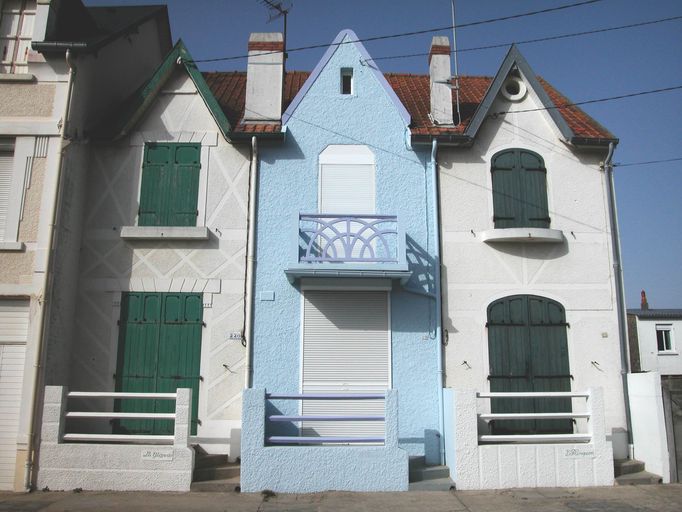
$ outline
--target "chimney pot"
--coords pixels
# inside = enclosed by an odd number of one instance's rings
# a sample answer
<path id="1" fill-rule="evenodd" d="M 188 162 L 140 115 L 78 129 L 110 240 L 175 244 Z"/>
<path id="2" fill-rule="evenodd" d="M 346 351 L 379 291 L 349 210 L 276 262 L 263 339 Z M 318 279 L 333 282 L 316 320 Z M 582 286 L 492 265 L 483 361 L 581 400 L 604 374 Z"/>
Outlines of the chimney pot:
<path id="1" fill-rule="evenodd" d="M 649 305 L 647 300 L 646 293 L 643 289 L 641 292 L 641 309 L 643 310 L 647 310 L 649 309 Z"/>

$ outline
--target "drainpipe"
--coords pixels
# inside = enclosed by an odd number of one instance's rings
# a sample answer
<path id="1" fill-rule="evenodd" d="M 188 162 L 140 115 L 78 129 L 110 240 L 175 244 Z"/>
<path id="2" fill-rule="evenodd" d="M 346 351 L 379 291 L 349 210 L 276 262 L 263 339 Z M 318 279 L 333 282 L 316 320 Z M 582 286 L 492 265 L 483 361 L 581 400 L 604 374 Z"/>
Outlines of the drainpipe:
<path id="1" fill-rule="evenodd" d="M 63 157 L 65 150 L 69 143 L 66 132 L 70 111 L 74 81 L 76 70 L 70 49 L 66 49 L 65 57 L 66 63 L 68 67 L 67 92 L 64 110 L 61 118 L 60 137 L 60 150 L 57 157 L 57 174 L 53 196 L 50 206 L 48 240 L 45 248 L 43 265 L 44 275 L 42 287 L 43 291 L 43 303 L 38 313 L 37 323 L 40 327 L 33 365 L 33 386 L 29 408 L 31 412 L 29 420 L 29 434 L 27 446 L 27 456 L 24 471 L 24 490 L 30 493 L 33 474 L 36 447 L 35 442 L 36 432 L 36 419 L 39 415 L 39 395 L 41 384 L 41 369 L 44 368 L 43 361 L 46 356 L 43 352 L 46 344 L 43 339 L 46 335 L 49 316 L 46 311 L 50 303 L 52 272 L 52 261 L 54 233 L 56 228 L 63 167 Z"/>
<path id="2" fill-rule="evenodd" d="M 436 320 L 437 364 L 437 388 L 438 404 L 439 426 L 440 433 L 439 440 L 440 464 L 445 464 L 444 423 L 443 384 L 443 363 L 442 328 L 441 321 L 442 313 L 441 294 L 440 227 L 439 223 L 440 215 L 440 211 L 438 199 L 438 178 L 437 155 L 437 141 L 435 137 L 432 141 L 431 158 L 432 184 L 432 204 L 434 208 L 434 228 L 435 268 L 435 298 Z"/>
<path id="3" fill-rule="evenodd" d="M 630 459 L 634 459 L 634 448 L 632 434 L 632 428 L 627 377 L 629 370 L 629 353 L 626 329 L 627 323 L 621 252 L 614 181 L 612 160 L 615 147 L 613 142 L 610 142 L 607 156 L 600 168 L 605 171 L 609 203 L 609 213 L 611 225 L 611 231 L 616 291 L 616 299 L 618 314 L 619 336 L 621 352 L 621 370 L 628 441 L 628 454 Z"/>
<path id="4" fill-rule="evenodd" d="M 250 388 L 252 383 L 252 346 L 253 318 L 253 285 L 255 266 L 255 238 L 256 216 L 257 187 L 258 153 L 257 138 L 254 135 L 251 140 L 251 166 L 249 178 L 249 204 L 247 224 L 247 243 L 245 293 L 244 345 L 246 349 L 246 363 L 245 388 Z"/>

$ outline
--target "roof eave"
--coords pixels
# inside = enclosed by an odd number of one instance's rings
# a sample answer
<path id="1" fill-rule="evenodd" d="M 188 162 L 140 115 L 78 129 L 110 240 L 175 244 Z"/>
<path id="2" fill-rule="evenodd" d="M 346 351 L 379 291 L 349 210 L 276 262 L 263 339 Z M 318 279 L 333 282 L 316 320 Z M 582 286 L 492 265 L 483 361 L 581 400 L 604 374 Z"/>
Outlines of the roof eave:
<path id="1" fill-rule="evenodd" d="M 474 141 L 473 138 L 463 134 L 457 134 L 442 133 L 438 134 L 411 134 L 411 145 L 431 145 L 434 140 L 436 140 L 438 144 L 451 147 L 471 147 Z"/>

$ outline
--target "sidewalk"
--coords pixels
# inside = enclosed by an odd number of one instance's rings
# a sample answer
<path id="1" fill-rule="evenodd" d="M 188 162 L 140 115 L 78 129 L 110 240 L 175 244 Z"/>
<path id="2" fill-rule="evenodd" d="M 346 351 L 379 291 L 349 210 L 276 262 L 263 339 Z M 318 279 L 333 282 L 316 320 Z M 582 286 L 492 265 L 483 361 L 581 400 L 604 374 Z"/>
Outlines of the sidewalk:
<path id="1" fill-rule="evenodd" d="M 393 512 L 397 510 L 416 510 L 428 512 L 455 511 L 529 512 L 538 511 L 600 512 L 605 511 L 634 512 L 678 512 L 682 510 L 682 484 L 630 486 L 570 489 L 514 489 L 499 491 L 372 493 L 327 492 L 317 494 L 264 496 L 260 494 L 214 493 L 86 492 L 36 492 L 29 494 L 0 493 L 0 512 L 33 512 L 124 511 L 128 512 L 139 511 L 151 512 L 160 511 L 222 511 L 236 512 L 249 511 L 305 511 L 340 511 Z"/>

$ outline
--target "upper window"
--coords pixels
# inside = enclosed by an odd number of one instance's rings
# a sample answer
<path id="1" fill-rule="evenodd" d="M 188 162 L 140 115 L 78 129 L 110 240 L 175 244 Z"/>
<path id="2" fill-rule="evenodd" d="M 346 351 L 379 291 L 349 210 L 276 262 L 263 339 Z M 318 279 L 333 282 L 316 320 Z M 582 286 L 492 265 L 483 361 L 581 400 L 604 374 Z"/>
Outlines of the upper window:
<path id="1" fill-rule="evenodd" d="M 657 324 L 656 329 L 657 347 L 659 352 L 667 352 L 674 351 L 674 346 L 672 336 L 672 324 Z"/>
<path id="2" fill-rule="evenodd" d="M 354 91 L 353 90 L 353 68 L 341 68 L 341 94 L 346 95 L 352 95 Z"/>
<path id="3" fill-rule="evenodd" d="M 0 138 L 0 242 L 5 241 L 9 238 L 8 235 L 8 219 L 10 211 L 9 205 L 11 196 L 11 191 L 13 179 L 14 145 L 14 139 L 4 138 Z"/>
<path id="4" fill-rule="evenodd" d="M 0 73 L 28 73 L 28 61 L 36 11 L 36 0 L 6 0 L 0 3 L 0 53 L 1 57 L 0 68 Z"/>
<path id="5" fill-rule="evenodd" d="M 374 155 L 367 146 L 357 145 L 330 145 L 320 154 L 319 213 L 348 214 L 375 214 L 375 162 Z"/>
<path id="6" fill-rule="evenodd" d="M 198 213 L 197 207 L 198 197 L 201 145 L 194 143 L 147 143 L 145 146 L 142 173 L 138 226 L 196 226 Z"/>
<path id="7" fill-rule="evenodd" d="M 550 224 L 548 209 L 546 181 L 546 169 L 542 158 L 535 153 L 522 149 L 510 149 L 498 153 L 493 157 L 491 169 L 492 177 L 494 217 L 494 228 L 516 228 L 521 227 L 548 228 Z"/>

